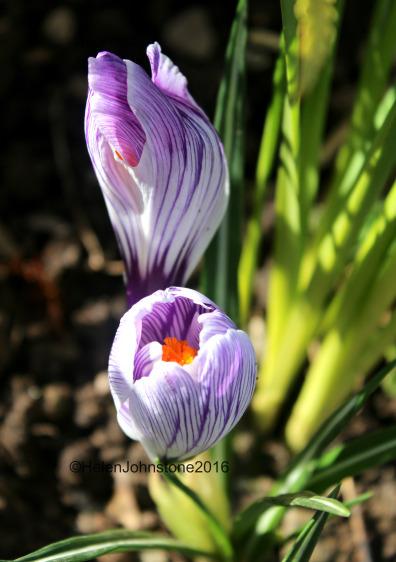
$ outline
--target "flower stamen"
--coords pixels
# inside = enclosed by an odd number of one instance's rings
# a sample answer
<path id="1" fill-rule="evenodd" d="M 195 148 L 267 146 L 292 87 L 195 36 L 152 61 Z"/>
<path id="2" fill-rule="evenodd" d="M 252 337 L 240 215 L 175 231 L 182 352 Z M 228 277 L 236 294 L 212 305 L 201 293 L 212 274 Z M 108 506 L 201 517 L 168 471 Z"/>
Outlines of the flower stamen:
<path id="1" fill-rule="evenodd" d="M 197 350 L 189 345 L 186 340 L 179 340 L 174 337 L 166 337 L 162 346 L 162 360 L 169 362 L 176 362 L 181 365 L 190 364 L 194 358 L 197 354 Z"/>

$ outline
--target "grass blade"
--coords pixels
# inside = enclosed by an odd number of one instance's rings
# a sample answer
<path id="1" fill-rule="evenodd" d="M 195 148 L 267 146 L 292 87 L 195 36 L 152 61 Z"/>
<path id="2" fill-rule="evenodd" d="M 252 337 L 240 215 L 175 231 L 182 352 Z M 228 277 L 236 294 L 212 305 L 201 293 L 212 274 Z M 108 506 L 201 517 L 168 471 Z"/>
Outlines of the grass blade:
<path id="1" fill-rule="evenodd" d="M 229 166 L 230 178 L 230 198 L 227 211 L 220 227 L 205 255 L 201 279 L 201 291 L 215 302 L 239 324 L 238 281 L 238 265 L 240 257 L 242 234 L 244 166 L 244 118 L 245 96 L 245 60 L 247 36 L 247 18 L 248 0 L 239 0 L 226 51 L 225 72 L 219 90 L 216 105 L 214 123 L 222 139 Z M 228 459 L 230 435 L 214 446 L 212 453 L 214 458 L 224 460 Z M 227 489 L 229 475 L 222 472 L 219 475 L 220 485 Z"/>
<path id="2" fill-rule="evenodd" d="M 313 475 L 320 457 L 324 451 L 346 426 L 349 422 L 360 410 L 369 398 L 379 387 L 384 379 L 396 367 L 396 360 L 386 365 L 367 381 L 364 387 L 347 400 L 323 423 L 307 445 L 294 459 L 285 473 L 274 486 L 271 492 L 272 496 L 289 493 L 296 493 L 306 488 Z M 252 538 L 248 547 L 251 552 L 256 552 L 264 546 L 273 543 L 273 534 L 285 514 L 285 507 L 275 507 L 264 512 L 252 525 L 254 529 Z"/>
<path id="3" fill-rule="evenodd" d="M 261 219 L 266 187 L 273 168 L 280 132 L 285 91 L 285 70 L 284 57 L 282 52 L 277 61 L 273 78 L 273 96 L 267 111 L 259 153 L 256 172 L 256 185 L 252 215 L 248 223 L 242 249 L 238 271 L 240 318 L 242 326 L 246 326 L 250 310 L 251 297 L 254 275 L 256 271 L 261 235 Z"/>
<path id="4" fill-rule="evenodd" d="M 396 459 L 396 424 L 391 427 L 385 428 L 357 438 L 345 444 L 336 447 L 325 453 L 319 461 L 314 474 L 310 480 L 308 486 L 312 489 L 321 491 L 341 480 L 346 477 L 357 475 L 370 468 L 381 465 Z"/>
<path id="5" fill-rule="evenodd" d="M 337 31 L 338 11 L 336 5 L 338 0 L 296 0 L 294 10 L 296 14 L 298 22 L 299 50 L 299 90 L 301 95 L 309 91 L 314 87 L 322 68 L 330 55 L 335 39 Z"/>
<path id="6" fill-rule="evenodd" d="M 337 162 L 337 177 L 341 178 L 353 154 L 360 151 L 365 152 L 365 146 L 374 135 L 374 115 L 385 88 L 396 52 L 396 43 L 394 39 L 394 31 L 396 24 L 396 3 L 392 0 L 384 0 L 376 2 L 373 15 L 369 38 L 367 43 L 365 55 L 352 115 L 350 132 L 347 142 L 340 152 Z M 339 179 L 335 184 L 339 183 Z"/>
<path id="7" fill-rule="evenodd" d="M 252 523 L 260 517 L 265 510 L 275 506 L 281 506 L 287 508 L 296 507 L 326 512 L 335 515 L 345 517 L 349 517 L 350 513 L 349 509 L 342 503 L 335 499 L 317 495 L 314 492 L 305 491 L 297 493 L 285 494 L 275 496 L 270 496 L 256 501 L 249 506 L 238 515 L 236 519 L 233 531 L 233 535 L 236 540 L 240 540 L 252 525 Z"/>
<path id="8" fill-rule="evenodd" d="M 108 553 L 117 552 L 128 552 L 152 549 L 171 551 L 175 551 L 188 556 L 202 556 L 210 558 L 214 558 L 213 554 L 202 552 L 198 549 L 192 548 L 174 539 L 146 532 L 135 532 L 122 529 L 116 529 L 99 533 L 69 538 L 46 546 L 25 556 L 18 558 L 17 562 L 81 562 L 93 559 Z"/>
<path id="9" fill-rule="evenodd" d="M 237 322 L 239 310 L 238 301 L 237 273 L 241 247 L 242 218 L 243 210 L 244 144 L 245 70 L 245 55 L 247 36 L 247 0 L 239 0 L 235 19 L 232 27 L 226 54 L 226 63 L 225 74 L 220 86 L 217 100 L 214 123 L 223 141 L 225 151 L 230 169 L 230 199 L 227 211 L 219 230 L 206 253 L 202 281 L 202 291 L 211 298 Z"/>
<path id="10" fill-rule="evenodd" d="M 283 559 L 282 562 L 306 562 L 310 559 L 314 549 L 319 539 L 321 533 L 329 515 L 328 513 L 322 513 L 317 513 L 304 527 L 290 551 Z M 335 498 L 338 496 L 339 486 L 330 493 L 329 498 Z"/>

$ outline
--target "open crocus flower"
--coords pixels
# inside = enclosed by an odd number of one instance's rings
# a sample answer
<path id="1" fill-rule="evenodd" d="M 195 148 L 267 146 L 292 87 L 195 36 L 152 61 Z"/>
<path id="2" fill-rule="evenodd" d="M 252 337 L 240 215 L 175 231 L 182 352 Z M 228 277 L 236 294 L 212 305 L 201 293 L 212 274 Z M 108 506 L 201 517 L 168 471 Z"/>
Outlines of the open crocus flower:
<path id="1" fill-rule="evenodd" d="M 109 364 L 110 386 L 117 410 L 119 423 L 124 432 L 131 438 L 142 442 L 150 457 L 169 460 L 189 458 L 209 448 L 229 432 L 239 420 L 251 400 L 256 380 L 256 367 L 254 350 L 246 333 L 237 329 L 234 323 L 213 302 L 194 290 L 172 287 L 164 291 L 160 290 L 136 303 L 122 318 L 111 352 Z"/>
<path id="2" fill-rule="evenodd" d="M 163 289 L 173 284 L 184 284 L 198 262 L 220 223 L 225 211 L 228 195 L 228 172 L 222 146 L 214 127 L 189 94 L 186 80 L 177 67 L 163 53 L 156 42 L 148 47 L 147 52 L 151 67 L 151 79 L 139 65 L 107 52 L 99 53 L 97 57 L 89 59 L 89 90 L 86 110 L 85 129 L 88 150 L 105 199 L 110 217 L 126 267 L 127 296 L 130 305 L 157 289 Z"/>

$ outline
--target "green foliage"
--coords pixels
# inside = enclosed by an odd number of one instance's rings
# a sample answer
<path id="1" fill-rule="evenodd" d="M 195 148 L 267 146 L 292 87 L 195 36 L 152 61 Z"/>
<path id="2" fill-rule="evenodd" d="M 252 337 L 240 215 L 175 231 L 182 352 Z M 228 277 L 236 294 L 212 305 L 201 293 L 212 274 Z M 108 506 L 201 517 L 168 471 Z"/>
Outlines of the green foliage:
<path id="1" fill-rule="evenodd" d="M 268 289 L 266 356 L 261 366 L 258 388 L 253 404 L 258 426 L 267 432 L 272 428 L 304 362 L 308 362 L 307 375 L 286 427 L 287 440 L 294 450 L 301 449 L 324 418 L 335 409 L 396 341 L 396 320 L 393 305 L 396 294 L 396 252 L 392 243 L 396 235 L 394 208 L 395 185 L 389 191 L 389 182 L 396 168 L 396 91 L 394 85 L 388 85 L 390 71 L 396 52 L 394 33 L 396 22 L 396 4 L 389 0 L 376 4 L 348 132 L 337 153 L 333 175 L 324 201 L 317 204 L 317 194 L 324 192 L 320 185 L 320 151 L 328 107 L 336 40 L 342 15 L 343 2 L 311 2 L 307 0 L 283 0 L 281 4 L 284 41 L 283 49 L 287 80 L 275 200 L 275 240 Z M 308 358 L 307 351 L 312 344 L 317 351 Z M 313 24 L 320 21 L 325 22 L 322 27 Z"/>
<path id="2" fill-rule="evenodd" d="M 349 517 L 350 513 L 349 509 L 341 502 L 331 498 L 320 496 L 308 491 L 296 492 L 298 493 L 283 494 L 276 496 L 269 496 L 256 501 L 238 515 L 235 522 L 233 533 L 235 540 L 240 540 L 247 531 L 251 528 L 253 524 L 262 514 L 265 511 L 271 507 L 277 506 L 288 507 L 297 507 L 320 511 L 343 517 Z"/>
<path id="3" fill-rule="evenodd" d="M 242 220 L 244 207 L 243 202 L 244 162 L 244 138 L 245 76 L 245 53 L 247 37 L 247 0 L 239 0 L 236 16 L 232 27 L 226 54 L 226 60 L 224 77 L 220 86 L 216 106 L 214 123 L 222 139 L 229 165 L 230 181 L 230 197 L 228 209 L 218 232 L 206 253 L 201 286 L 203 292 L 211 298 L 233 318 L 238 321 L 239 312 L 238 299 L 238 286 L 237 273 L 241 250 Z"/>
<path id="4" fill-rule="evenodd" d="M 165 472 L 164 475 L 171 484 L 175 486 L 194 502 L 206 519 L 209 533 L 211 533 L 218 547 L 219 556 L 223 560 L 232 560 L 233 556 L 233 548 L 226 532 L 217 519 L 209 509 L 199 495 L 191 488 L 185 484 L 174 474 L 170 472 Z"/>
<path id="5" fill-rule="evenodd" d="M 396 459 L 396 425 L 390 427 L 375 431 L 357 438 L 349 442 L 340 445 L 328 451 L 318 460 L 314 474 L 308 484 L 310 488 L 321 491 L 346 477 L 358 475 L 370 468 L 381 465 Z"/>
<path id="6" fill-rule="evenodd" d="M 374 392 L 378 389 L 385 378 L 396 367 L 396 360 L 384 367 L 367 382 L 363 389 L 356 393 L 342 405 L 322 424 L 306 446 L 294 459 L 284 474 L 278 480 L 270 492 L 271 497 L 281 494 L 297 493 L 313 485 L 312 480 L 317 470 L 323 462 L 322 455 L 330 444 L 334 441 L 349 422 L 360 410 Z M 264 548 L 269 548 L 274 542 L 274 534 L 280 523 L 285 513 L 285 508 L 281 506 L 268 509 L 267 505 L 258 516 L 249 521 L 251 537 L 248 544 L 247 551 L 251 559 Z"/>
<path id="7" fill-rule="evenodd" d="M 69 538 L 46 546 L 25 556 L 18 558 L 18 562 L 81 562 L 94 559 L 99 556 L 113 552 L 128 552 L 152 549 L 178 552 L 187 556 L 204 556 L 208 558 L 213 558 L 212 555 L 198 550 L 185 545 L 174 539 L 151 533 L 141 532 L 136 532 L 120 529 L 115 529 L 99 533 Z"/>
<path id="8" fill-rule="evenodd" d="M 304 526 L 295 543 L 288 554 L 283 558 L 282 562 L 305 562 L 309 560 L 318 541 L 321 533 L 328 517 L 328 513 L 322 512 L 314 515 L 312 519 Z M 336 498 L 339 491 L 339 486 L 330 493 L 329 499 Z"/>

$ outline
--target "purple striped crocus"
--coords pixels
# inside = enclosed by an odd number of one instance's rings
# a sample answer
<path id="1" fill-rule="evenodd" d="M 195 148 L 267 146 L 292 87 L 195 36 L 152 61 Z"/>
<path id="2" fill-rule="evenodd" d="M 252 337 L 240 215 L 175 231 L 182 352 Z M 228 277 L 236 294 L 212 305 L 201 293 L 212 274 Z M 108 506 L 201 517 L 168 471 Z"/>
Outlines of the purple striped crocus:
<path id="1" fill-rule="evenodd" d="M 256 375 L 255 354 L 249 339 L 215 304 L 198 292 L 191 289 L 172 287 L 163 291 L 159 290 L 132 306 L 122 318 L 111 351 L 109 363 L 109 377 L 111 390 L 116 406 L 120 426 L 130 438 L 141 441 L 150 457 L 169 460 L 183 460 L 194 456 L 210 447 L 222 438 L 235 426 L 250 402 L 255 385 Z"/>
<path id="2" fill-rule="evenodd" d="M 228 173 L 222 145 L 213 126 L 188 92 L 186 79 L 168 57 L 161 53 L 160 45 L 154 43 L 148 47 L 147 52 L 151 68 L 151 79 L 139 65 L 104 51 L 89 60 L 89 89 L 85 120 L 85 132 L 88 149 L 107 207 L 126 269 L 127 296 L 129 305 L 158 289 L 163 289 L 174 284 L 184 284 L 193 271 L 221 221 L 226 207 L 228 195 Z"/>

